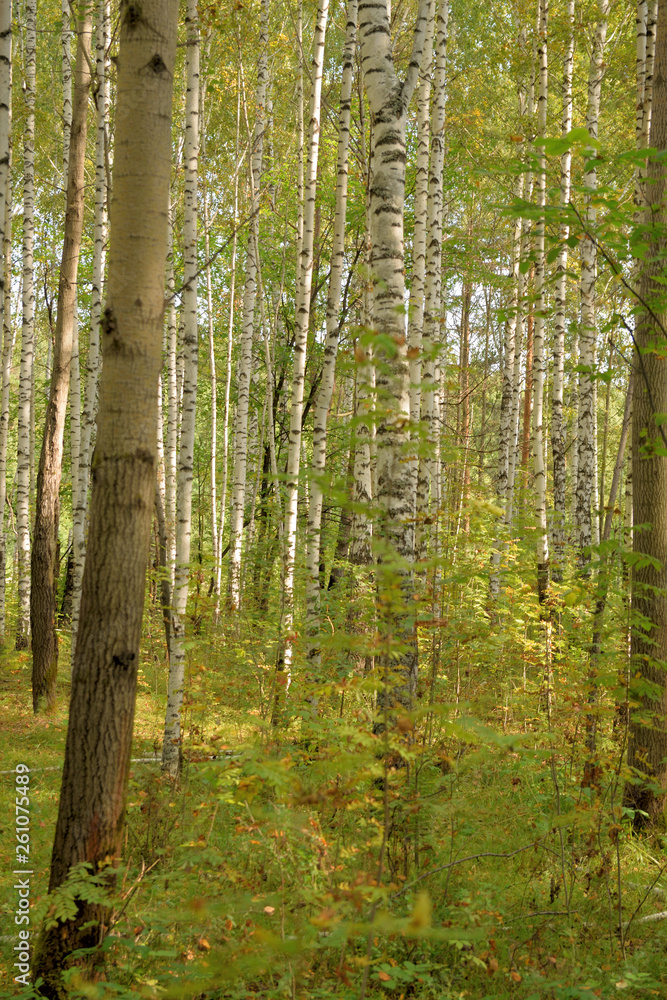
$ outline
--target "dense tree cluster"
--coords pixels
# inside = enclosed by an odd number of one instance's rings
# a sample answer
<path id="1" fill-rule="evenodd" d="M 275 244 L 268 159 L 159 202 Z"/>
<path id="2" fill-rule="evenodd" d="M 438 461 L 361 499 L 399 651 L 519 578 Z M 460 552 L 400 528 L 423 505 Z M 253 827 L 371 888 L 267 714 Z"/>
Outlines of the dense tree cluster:
<path id="1" fill-rule="evenodd" d="M 62 638 L 71 635 L 72 683 L 69 731 L 50 888 L 55 890 L 81 861 L 103 870 L 120 850 L 148 561 L 153 563 L 147 615 L 161 615 L 168 680 L 161 768 L 177 782 L 182 762 L 188 650 L 206 630 L 242 645 L 245 627 L 260 635 L 271 678 L 262 713 L 277 731 L 332 715 L 336 684 L 361 676 L 373 691 L 368 729 L 387 759 L 409 759 L 415 717 L 462 696 L 456 602 L 502 643 L 521 587 L 529 591 L 537 709 L 550 725 L 565 664 L 576 661 L 584 712 L 586 788 L 600 782 L 600 733 L 610 726 L 628 753 L 624 805 L 636 828 L 662 822 L 667 776 L 667 596 L 664 152 L 667 147 L 667 32 L 656 0 L 535 0 L 473 4 L 452 0 L 183 3 L 177 45 L 175 0 L 64 4 L 0 3 L 0 246 L 4 247 L 0 419 L 0 634 L 18 650 L 31 648 L 33 709 L 54 709 Z M 90 902 L 67 927 L 47 931 L 38 959 L 49 996 L 60 996 L 60 970 L 73 949 L 94 944 L 105 908 Z"/>

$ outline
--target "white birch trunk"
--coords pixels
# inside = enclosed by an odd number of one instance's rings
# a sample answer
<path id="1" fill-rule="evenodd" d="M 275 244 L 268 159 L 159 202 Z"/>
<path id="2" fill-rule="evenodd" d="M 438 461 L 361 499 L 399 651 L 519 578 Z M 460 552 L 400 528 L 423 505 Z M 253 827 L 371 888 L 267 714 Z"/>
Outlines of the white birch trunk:
<path id="1" fill-rule="evenodd" d="M 356 369 L 355 374 L 354 413 L 356 422 L 352 436 L 351 446 L 354 452 L 353 465 L 353 501 L 356 507 L 353 513 L 349 551 L 349 561 L 355 565 L 368 565 L 371 560 L 372 532 L 373 528 L 370 514 L 365 512 L 373 498 L 372 463 L 372 442 L 374 430 L 373 415 L 374 405 L 373 382 L 374 372 L 370 350 L 356 343 L 355 348 Z M 370 189 L 372 181 L 372 170 L 370 160 L 362 142 L 362 159 L 366 166 L 366 188 L 364 286 L 362 300 L 361 328 L 369 328 L 371 321 L 371 297 L 370 268 L 371 247 L 370 204 Z M 361 138 L 365 140 L 365 125 L 362 117 L 360 125 Z M 363 110 L 363 103 L 360 98 L 360 115 Z"/>
<path id="2" fill-rule="evenodd" d="M 6 555 L 6 540 L 4 523 L 8 443 L 10 386 L 13 349 L 13 330 L 11 319 L 11 223 L 12 198 L 11 171 L 12 50 L 12 9 L 11 0 L 1 0 L 0 5 L 0 255 L 0 330 L 2 334 L 2 363 L 0 373 L 0 649 L 4 645 L 5 627 Z"/>
<path id="3" fill-rule="evenodd" d="M 297 81 L 297 224 L 296 249 L 297 279 L 298 284 L 298 270 L 301 265 L 303 236 L 304 230 L 304 138 L 304 61 L 305 57 L 303 43 L 303 0 L 298 0 L 297 7 L 297 14 L 296 35 L 298 66 Z"/>
<path id="4" fill-rule="evenodd" d="M 81 444 L 76 504 L 73 500 L 73 576 L 71 640 L 72 658 L 75 650 L 85 557 L 85 544 L 90 468 L 97 413 L 98 386 L 101 368 L 100 337 L 108 223 L 108 201 L 107 178 L 108 142 L 107 125 L 110 111 L 108 48 L 110 36 L 110 13 L 109 0 L 99 0 L 97 8 L 96 43 L 96 87 L 95 190 L 91 306 L 88 350 L 85 368 L 85 392 L 81 418 Z"/>
<path id="5" fill-rule="evenodd" d="M 21 358 L 19 381 L 17 473 L 18 596 L 19 602 L 16 636 L 16 649 L 25 649 L 29 643 L 30 593 L 30 523 L 32 399 L 34 382 L 34 325 L 35 303 L 34 280 L 34 191 L 35 183 L 34 160 L 36 80 L 36 0 L 26 0 L 25 8 L 24 91 L 25 110 L 24 145 L 22 281 L 22 325 Z"/>
<path id="6" fill-rule="evenodd" d="M 212 282 L 210 256 L 210 228 L 208 206 L 208 183 L 205 182 L 203 196 L 203 207 L 205 238 L 206 280 L 209 362 L 209 374 L 211 382 L 211 408 L 210 431 L 211 435 L 210 456 L 210 480 L 211 526 L 213 565 L 213 586 L 216 597 L 219 593 L 219 578 L 217 570 L 219 562 L 220 539 L 218 533 L 217 465 L 217 374 L 215 348 Z M 202 85 L 200 93 L 200 108 L 203 122 L 205 123 L 204 109 L 205 105 L 205 85 Z M 205 163 L 206 152 L 205 147 L 205 124 L 202 130 L 201 149 L 202 159 Z"/>
<path id="7" fill-rule="evenodd" d="M 519 311 L 519 289 L 521 250 L 522 218 L 517 216 L 514 227 L 512 257 L 512 283 L 509 309 L 504 329 L 503 367 L 499 427 L 499 457 L 496 489 L 498 501 L 504 510 L 499 521 L 500 533 L 495 541 L 491 556 L 491 569 L 489 585 L 489 593 L 493 599 L 500 593 L 500 564 L 505 545 L 505 533 L 511 523 L 510 472 L 513 467 L 512 452 L 516 453 L 515 421 L 518 414 L 518 393 L 519 372 L 516 364 L 520 349 L 517 339 Z M 515 195 L 519 200 L 523 194 L 523 173 L 516 180 Z"/>
<path id="8" fill-rule="evenodd" d="M 535 313 L 533 343 L 533 402 L 532 445 L 535 481 L 535 524 L 537 536 L 537 570 L 538 598 L 541 605 L 545 600 L 549 583 L 549 553 L 546 508 L 546 470 L 544 456 L 543 413 L 545 372 L 546 368 L 545 343 L 545 224 L 544 211 L 546 199 L 546 159 L 543 146 L 538 143 L 546 134 L 548 79 L 547 35 L 548 27 L 548 0 L 540 0 L 538 40 L 539 92 L 537 107 L 537 151 L 538 165 L 536 181 L 536 200 L 540 215 L 535 226 Z"/>
<path id="9" fill-rule="evenodd" d="M 82 506 L 80 494 L 81 484 L 82 442 L 82 404 L 79 325 L 78 318 L 78 312 L 75 308 L 72 332 L 72 351 L 70 373 L 69 402 L 70 432 L 70 465 L 73 515 L 72 540 L 73 568 L 74 568 L 74 553 L 77 548 L 83 548 L 84 540 L 81 523 L 76 515 Z"/>
<path id="10" fill-rule="evenodd" d="M 231 389 L 233 373 L 232 355 L 234 327 L 237 250 L 237 233 L 239 170 L 240 120 L 241 102 L 240 69 L 237 78 L 237 100 L 235 154 L 235 161 L 237 168 L 234 179 L 233 222 L 234 229 L 232 241 L 229 301 L 229 317 L 227 333 L 227 346 L 225 376 L 225 389 L 223 427 L 223 446 L 221 495 L 220 506 L 220 517 L 218 533 L 218 562 L 216 568 L 216 593 L 220 596 L 222 579 L 222 543 L 225 527 L 228 484 L 230 407 Z M 216 606 L 216 615 L 219 610 L 219 600 Z"/>
<path id="11" fill-rule="evenodd" d="M 563 425 L 564 367 L 566 320 L 566 303 L 568 248 L 566 241 L 569 235 L 569 226 L 562 225 L 560 231 L 561 244 L 556 264 L 553 364 L 551 439 L 553 462 L 554 517 L 552 531 L 552 574 L 556 582 L 562 582 L 565 557 L 566 487 L 566 468 L 565 437 Z M 566 136 L 571 131 L 573 110 L 572 84 L 574 55 L 574 23 L 575 7 L 574 0 L 568 0 L 567 13 L 570 28 L 563 66 L 562 103 L 562 135 Z M 571 152 L 568 148 L 561 157 L 560 206 L 564 212 L 569 204 L 571 184 Z"/>
<path id="12" fill-rule="evenodd" d="M 72 73 L 71 50 L 70 0 L 62 0 L 61 11 L 62 26 L 61 31 L 61 60 L 63 103 L 63 146 L 62 169 L 62 185 L 64 194 L 67 185 L 67 181 L 72 120 Z"/>
<path id="13" fill-rule="evenodd" d="M 333 394 L 340 328 L 340 303 L 342 287 L 348 180 L 348 160 L 352 87 L 356 38 L 357 0 L 348 0 L 346 34 L 342 63 L 343 67 L 339 107 L 336 196 L 334 230 L 331 257 L 331 268 L 326 309 L 326 336 L 322 377 L 315 405 L 313 432 L 313 451 L 310 481 L 311 491 L 308 519 L 306 564 L 307 570 L 307 611 L 309 642 L 308 656 L 314 672 L 318 675 L 321 657 L 319 640 L 320 618 L 320 550 L 324 481 L 326 458 L 328 414 Z"/>
<path id="14" fill-rule="evenodd" d="M 166 381 L 167 401 L 167 423 L 165 457 L 165 513 L 167 540 L 167 565 L 171 586 L 173 591 L 176 556 L 176 503 L 180 398 L 179 385 L 178 322 L 175 298 L 174 252 L 174 213 L 170 204 L 168 227 L 168 246 L 166 268 L 166 281 L 168 302 L 167 315 L 167 377 Z"/>
<path id="15" fill-rule="evenodd" d="M 412 249 L 412 270 L 410 284 L 408 335 L 410 366 L 410 407 L 411 435 L 418 445 L 420 438 L 422 359 L 422 341 L 424 314 L 424 292 L 426 269 L 426 248 L 428 213 L 430 143 L 431 135 L 431 99 L 433 44 L 436 16 L 435 0 L 432 0 L 417 92 L 417 153 L 415 167 L 414 219 Z M 416 513 L 419 464 L 417 456 L 411 460 L 414 479 L 415 507 Z"/>
<path id="16" fill-rule="evenodd" d="M 428 527 L 433 524 L 432 507 L 437 506 L 439 491 L 437 449 L 440 420 L 437 391 L 439 384 L 437 357 L 441 348 L 442 288 L 441 264 L 443 223 L 443 176 L 445 145 L 445 126 L 449 0 L 438 0 L 435 48 L 435 64 L 433 104 L 431 115 L 431 144 L 429 170 L 425 289 L 423 323 L 423 352 L 421 390 L 421 418 L 424 442 L 429 448 L 420 458 L 417 497 L 417 558 L 425 555 L 433 533 Z"/>
<path id="17" fill-rule="evenodd" d="M 307 342 L 310 320 L 317 172 L 319 148 L 322 82 L 325 37 L 328 16 L 329 0 L 319 0 L 314 35 L 311 74 L 312 79 L 309 107 L 308 148 L 305 176 L 303 236 L 300 259 L 297 263 L 298 282 L 295 311 L 295 331 L 287 470 L 281 627 L 278 658 L 278 670 L 285 673 L 286 687 L 290 680 L 294 635 L 294 578 L 296 551 L 298 493 L 302 443 L 302 426 Z"/>
<path id="18" fill-rule="evenodd" d="M 183 257 L 184 281 L 182 300 L 184 326 L 183 335 L 184 363 L 183 396 L 177 491 L 176 555 L 171 637 L 169 652 L 169 683 L 161 767 L 174 779 L 180 774 L 181 750 L 181 713 L 185 672 L 185 618 L 189 587 L 189 572 L 192 520 L 192 495 L 198 364 L 198 270 L 197 247 L 199 131 L 199 97 L 200 43 L 197 0 L 188 0 L 186 15 L 187 46 L 186 65 L 187 84 L 186 89 L 184 164 L 185 168 L 184 197 Z"/>
<path id="19" fill-rule="evenodd" d="M 409 707 L 416 690 L 418 660 L 413 628 L 409 621 L 414 555 L 414 525 L 410 469 L 405 450 L 409 447 L 410 377 L 404 314 L 404 254 L 405 132 L 408 107 L 416 84 L 425 40 L 430 0 L 420 0 L 406 80 L 399 81 L 394 66 L 387 2 L 359 4 L 360 36 L 364 81 L 372 117 L 372 182 L 370 194 L 372 307 L 371 326 L 394 346 L 378 351 L 377 387 L 379 414 L 377 433 L 377 481 L 383 551 L 378 575 L 379 603 L 384 609 L 382 622 L 383 656 L 383 686 L 377 697 L 383 720 L 375 726 L 380 732 L 395 702 Z M 396 609 L 396 598 L 387 598 L 396 587 L 396 573 L 400 582 L 402 608 Z"/>
<path id="20" fill-rule="evenodd" d="M 260 28 L 260 52 L 257 69 L 256 112 L 250 164 L 250 218 L 246 250 L 246 265 L 243 304 L 241 347 L 236 376 L 237 394 L 234 452 L 233 495 L 231 507 L 229 578 L 228 597 L 231 611 L 239 611 L 241 604 L 241 573 L 248 456 L 248 423 L 254 325 L 257 288 L 257 272 L 256 247 L 259 231 L 259 197 L 262 168 L 268 77 L 268 0 L 262 0 Z"/>
<path id="21" fill-rule="evenodd" d="M 593 541 L 591 512 L 594 481 L 597 474 L 596 465 L 594 391 L 593 375 L 595 364 L 596 340 L 596 304 L 597 250 L 594 240 L 597 214 L 593 199 L 597 184 L 597 173 L 594 159 L 596 152 L 595 147 L 589 147 L 584 176 L 585 198 L 584 220 L 586 232 L 581 241 L 580 321 L 580 364 L 583 368 L 579 382 L 578 467 L 576 501 L 576 521 L 579 532 L 579 558 L 582 563 Z M 607 29 L 607 18 L 610 0 L 598 0 L 599 18 L 596 28 L 589 67 L 586 127 L 592 139 L 597 139 L 601 89 L 604 72 L 604 51 Z"/>

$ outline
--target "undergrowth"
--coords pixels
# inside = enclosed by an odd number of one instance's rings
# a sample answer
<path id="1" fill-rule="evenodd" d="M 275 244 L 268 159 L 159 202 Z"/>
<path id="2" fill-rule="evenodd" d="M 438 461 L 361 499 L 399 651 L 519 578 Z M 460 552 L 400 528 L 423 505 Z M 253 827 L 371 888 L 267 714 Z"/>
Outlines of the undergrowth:
<path id="1" fill-rule="evenodd" d="M 75 966 L 67 975 L 71 997 L 314 1000 L 504 998 L 570 1000 L 667 995 L 666 921 L 649 918 L 663 912 L 667 887 L 663 839 L 656 835 L 634 836 L 622 804 L 627 713 L 625 604 L 612 596 L 593 703 L 587 669 L 587 643 L 594 583 L 584 578 L 561 588 L 548 621 L 540 620 L 533 594 L 518 571 L 507 570 L 503 602 L 489 614 L 484 557 L 471 538 L 465 572 L 451 569 L 437 617 L 425 613 L 420 631 L 424 664 L 419 710 L 399 715 L 383 735 L 373 735 L 372 722 L 378 682 L 363 653 L 364 629 L 335 630 L 322 652 L 328 683 L 317 688 L 317 710 L 296 669 L 280 728 L 270 724 L 276 639 L 260 615 L 239 622 L 215 621 L 213 601 L 199 596 L 200 633 L 190 643 L 183 774 L 178 788 L 161 776 L 159 758 L 167 683 L 159 610 L 150 605 L 146 618 L 123 851 L 97 982 L 83 983 Z M 46 893 L 66 728 L 68 648 L 63 636 L 58 711 L 49 717 L 31 715 L 28 656 L 5 653 L 0 674 L 2 866 L 7 875 L 1 899 L 3 996 L 21 995 L 13 982 L 13 767 L 22 762 L 31 768 L 31 842 L 33 922 L 64 913 L 99 889 L 84 867 L 53 898 Z M 596 715 L 597 745 L 593 763 L 585 746 L 586 719 Z M 331 606 L 331 622 L 343 616 Z M 355 599 L 370 604 L 360 589 Z"/>

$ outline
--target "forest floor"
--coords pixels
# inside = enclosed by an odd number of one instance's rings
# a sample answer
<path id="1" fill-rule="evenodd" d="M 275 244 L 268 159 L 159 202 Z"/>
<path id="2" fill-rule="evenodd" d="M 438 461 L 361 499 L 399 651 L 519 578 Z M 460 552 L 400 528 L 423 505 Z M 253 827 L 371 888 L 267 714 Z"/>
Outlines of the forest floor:
<path id="1" fill-rule="evenodd" d="M 566 678 L 556 671 L 551 711 L 539 710 L 539 692 L 524 679 L 509 700 L 501 691 L 463 691 L 459 669 L 456 702 L 426 708 L 400 720 L 393 738 L 371 736 L 372 685 L 354 672 L 322 691 L 317 718 L 306 723 L 298 712 L 278 730 L 267 721 L 272 671 L 259 657 L 262 638 L 249 630 L 244 643 L 221 634 L 191 643 L 181 787 L 162 779 L 159 761 L 166 691 L 166 670 L 158 625 L 152 622 L 144 640 L 130 778 L 126 831 L 102 981 L 86 985 L 72 971 L 71 997 L 321 1000 L 498 998 L 591 1000 L 595 998 L 667 996 L 667 862 L 662 837 L 632 835 L 621 809 L 623 742 L 612 709 L 600 720 L 594 787 L 582 787 L 584 713 Z M 5 652 L 0 663 L 0 862 L 2 868 L 0 996 L 31 996 L 13 981 L 16 906 L 15 767 L 24 763 L 29 770 L 31 928 L 46 911 L 64 913 L 87 888 L 82 878 L 54 901 L 45 899 L 67 722 L 69 648 L 62 639 L 57 710 L 47 717 L 31 714 L 29 654 Z"/>

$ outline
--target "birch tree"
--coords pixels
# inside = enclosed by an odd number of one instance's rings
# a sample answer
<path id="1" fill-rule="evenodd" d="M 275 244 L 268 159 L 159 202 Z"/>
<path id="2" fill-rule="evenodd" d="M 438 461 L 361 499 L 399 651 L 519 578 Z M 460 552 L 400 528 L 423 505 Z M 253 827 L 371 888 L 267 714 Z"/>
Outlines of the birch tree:
<path id="1" fill-rule="evenodd" d="M 431 129 L 431 105 L 433 42 L 436 18 L 435 0 L 432 0 L 429 16 L 417 90 L 417 151 L 415 165 L 414 219 L 412 242 L 412 271 L 410 281 L 410 291 L 408 327 L 408 337 L 410 364 L 410 400 L 411 434 L 419 441 L 419 423 L 421 411 L 422 341 L 424 314 L 424 288 L 426 269 L 426 250 L 428 211 L 430 145 Z M 419 465 L 418 458 L 413 458 L 414 489 L 416 502 Z"/>
<path id="2" fill-rule="evenodd" d="M 63 190 L 66 196 L 73 109 L 72 68 L 71 43 L 72 35 L 70 13 L 71 8 L 69 0 L 62 0 L 61 11 L 61 63 L 63 106 L 63 138 L 62 161 L 62 180 Z"/>
<path id="3" fill-rule="evenodd" d="M 95 154 L 95 188 L 90 322 L 85 370 L 85 394 L 81 409 L 81 440 L 75 505 L 73 502 L 73 577 L 72 610 L 72 650 L 75 646 L 85 557 L 85 538 L 92 445 L 96 420 L 98 387 L 101 363 L 99 335 L 102 312 L 103 286 L 106 258 L 107 222 L 107 159 L 109 155 L 109 138 L 107 128 L 110 104 L 107 48 L 110 36 L 110 19 L 109 0 L 99 0 L 97 8 L 96 41 L 95 105 L 96 119 Z"/>
<path id="4" fill-rule="evenodd" d="M 326 460 L 328 415 L 333 394 L 340 329 L 340 305 L 345 253 L 345 232 L 348 180 L 348 156 L 350 136 L 350 118 L 357 21 L 357 0 L 348 0 L 346 33 L 342 64 L 343 68 L 339 106 L 335 218 L 329 284 L 326 308 L 326 335 L 322 377 L 315 407 L 313 431 L 313 446 L 307 538 L 307 612 L 310 641 L 309 656 L 316 671 L 320 657 L 318 640 L 320 603 L 320 548 L 325 466 Z"/>
<path id="5" fill-rule="evenodd" d="M 18 651 L 29 646 L 30 598 L 30 496 L 31 474 L 31 404 L 34 375 L 35 330 L 34 247 L 35 170 L 34 165 L 36 78 L 36 0 L 26 0 L 25 8 L 24 83 L 25 116 L 23 158 L 23 231 L 22 254 L 22 321 L 21 356 L 19 382 L 16 509 L 18 558 L 18 593 L 19 603 L 16 633 L 16 647 Z"/>
<path id="6" fill-rule="evenodd" d="M 547 40 L 549 5 L 547 0 L 540 0 L 538 28 L 538 69 L 539 89 L 537 107 L 537 151 L 536 200 L 539 214 L 535 229 L 535 314 L 533 336 L 533 398 L 532 447 L 535 482 L 535 525 L 537 537 L 537 576 L 538 598 L 541 605 L 545 601 L 549 582 L 549 552 L 547 528 L 546 495 L 546 472 L 544 454 L 543 421 L 544 386 L 546 365 L 545 340 L 545 222 L 544 212 L 546 199 L 546 159 L 544 147 L 540 142 L 546 134 L 548 87 L 548 67 Z"/>
<path id="7" fill-rule="evenodd" d="M 10 0 L 1 0 L 0 5 L 0 330 L 2 334 L 2 361 L 0 371 L 0 648 L 4 645 L 5 625 L 6 567 L 5 508 L 7 492 L 7 470 L 10 384 L 13 347 L 13 330 L 11 322 L 11 221 L 12 199 L 11 172 L 12 51 L 12 8 Z"/>
<path id="8" fill-rule="evenodd" d="M 161 357 L 168 200 L 171 166 L 171 101 L 176 49 L 178 6 L 173 0 L 145 0 L 137 17 L 137 7 L 125 2 L 121 8 L 120 48 L 108 287 L 103 324 L 104 367 L 102 374 L 89 536 L 63 773 L 49 884 L 50 893 L 64 883 L 73 865 L 88 862 L 94 874 L 106 873 L 111 884 L 122 841 L 139 659 L 139 646 L 156 477 L 157 388 Z M 64 994 L 63 973 L 74 950 L 97 945 L 107 930 L 109 913 L 104 905 L 79 898 L 75 919 L 59 921 L 43 932 L 33 958 L 33 979 L 43 978 L 42 995 L 54 1000 Z"/>
<path id="9" fill-rule="evenodd" d="M 385 716 L 395 702 L 408 707 L 415 693 L 418 665 L 416 642 L 408 617 L 412 590 L 412 566 L 414 559 L 414 532 L 410 466 L 405 460 L 409 446 L 410 386 L 409 362 L 407 357 L 404 306 L 404 252 L 405 134 L 407 111 L 416 85 L 426 33 L 430 0 L 420 0 L 407 72 L 404 80 L 400 80 L 394 67 L 388 2 L 359 4 L 359 31 L 364 79 L 372 120 L 372 182 L 370 192 L 371 283 L 371 323 L 380 344 L 376 385 L 380 410 L 377 431 L 377 500 L 381 508 L 382 566 L 379 594 L 383 617 L 383 689 L 379 694 L 379 708 Z M 399 595 L 389 580 L 398 571 Z"/>
<path id="10" fill-rule="evenodd" d="M 580 329 L 579 342 L 581 371 L 579 383 L 578 472 L 576 495 L 576 520 L 579 531 L 579 559 L 583 561 L 585 552 L 592 544 L 592 499 L 597 472 L 596 465 L 596 435 L 594 378 L 596 346 L 596 302 L 597 252 L 595 232 L 597 212 L 594 202 L 594 194 L 597 186 L 596 149 L 592 146 L 588 148 L 584 177 L 585 197 L 584 219 L 585 229 L 581 242 Z M 604 73 L 604 53 L 610 0 L 598 0 L 599 17 L 596 26 L 589 67 L 586 127 L 592 139 L 597 140 L 601 90 Z"/>
<path id="11" fill-rule="evenodd" d="M 257 287 L 257 272 L 256 247 L 259 231 L 260 189 L 261 182 L 268 78 L 268 26 L 269 0 L 262 0 L 259 34 L 260 52 L 257 67 L 257 80 L 255 96 L 256 111 L 249 170 L 250 194 L 249 204 L 250 218 L 248 227 L 240 352 L 236 376 L 237 393 L 234 454 L 233 491 L 230 516 L 229 603 L 231 610 L 239 610 L 241 602 L 241 570 L 248 456 L 248 425 L 252 355 Z"/>
<path id="12" fill-rule="evenodd" d="M 181 732 L 180 721 L 185 675 L 185 617 L 189 587 L 192 516 L 192 497 L 198 366 L 198 269 L 197 246 L 198 200 L 200 35 L 199 30 L 197 0 L 189 0 L 186 13 L 187 48 L 186 61 L 186 108 L 184 156 L 185 178 L 183 239 L 184 243 L 183 260 L 184 281 L 182 297 L 184 370 L 176 513 L 176 557 L 169 651 L 169 672 L 168 695 L 162 754 L 162 767 L 173 779 L 179 776 L 181 755 Z"/>
<path id="13" fill-rule="evenodd" d="M 429 502 L 436 507 L 439 499 L 438 452 L 440 418 L 438 399 L 439 378 L 437 356 L 441 348 L 442 290 L 443 174 L 445 147 L 445 127 L 448 27 L 449 7 L 448 0 L 438 0 L 435 49 L 435 68 L 431 117 L 431 140 L 428 188 L 428 205 L 425 289 L 423 317 L 421 407 L 421 418 L 428 451 L 423 453 L 420 462 L 419 478 L 423 485 L 418 486 L 418 523 L 426 528 L 431 522 Z M 417 545 L 417 554 L 422 556 L 421 546 Z M 428 538 L 429 531 L 424 531 L 424 541 Z"/>
<path id="14" fill-rule="evenodd" d="M 565 222 L 560 229 L 560 247 L 556 263 L 552 398 L 551 438 L 553 462 L 554 519 L 552 530 L 552 572 L 555 582 L 562 582 L 565 553 L 566 489 L 566 458 L 563 419 L 564 364 L 565 354 L 567 273 L 569 226 Z M 575 5 L 573 0 L 568 0 L 567 13 L 569 28 L 563 66 L 561 136 L 566 137 L 572 128 L 573 102 L 574 26 Z M 570 199 L 572 154 L 569 148 L 561 155 L 559 205 L 564 213 L 567 209 Z"/>
<path id="15" fill-rule="evenodd" d="M 305 175 L 303 236 L 297 271 L 298 279 L 295 309 L 295 332 L 290 410 L 289 440 L 287 457 L 282 602 L 278 671 L 285 674 L 288 683 L 290 675 L 294 637 L 294 577 L 296 549 L 299 476 L 301 462 L 306 354 L 310 321 L 315 214 L 320 127 L 323 62 L 329 0 L 319 0 L 313 43 L 309 108 L 308 147 Z"/>

